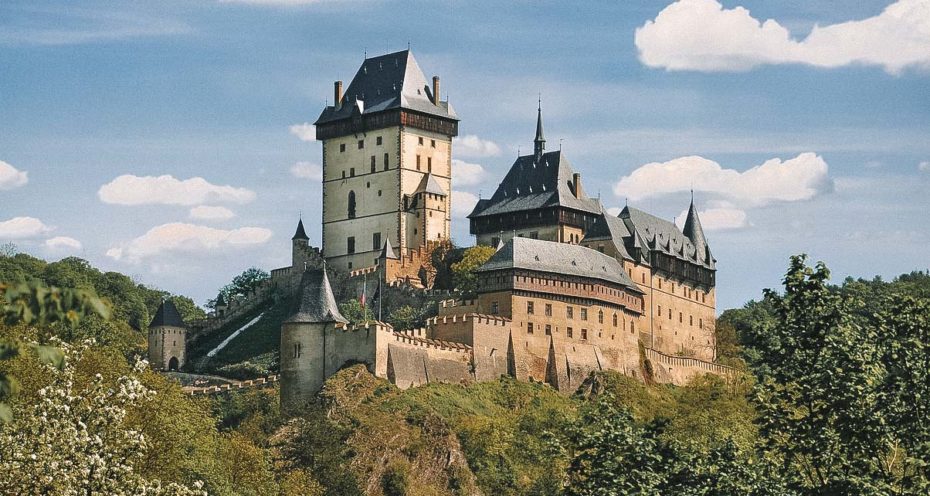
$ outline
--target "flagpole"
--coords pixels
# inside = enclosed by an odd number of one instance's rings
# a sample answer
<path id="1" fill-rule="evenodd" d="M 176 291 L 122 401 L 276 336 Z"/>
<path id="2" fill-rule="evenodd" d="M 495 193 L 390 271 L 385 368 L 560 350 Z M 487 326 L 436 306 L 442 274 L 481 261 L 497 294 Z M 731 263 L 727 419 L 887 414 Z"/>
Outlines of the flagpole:
<path id="1" fill-rule="evenodd" d="M 383 293 L 382 295 L 383 290 L 382 286 L 383 272 L 384 268 L 380 268 L 379 272 L 378 287 L 378 298 L 379 308 L 378 321 L 381 322 L 382 320 L 382 305 Z M 385 262 L 386 264 L 386 259 Z"/>

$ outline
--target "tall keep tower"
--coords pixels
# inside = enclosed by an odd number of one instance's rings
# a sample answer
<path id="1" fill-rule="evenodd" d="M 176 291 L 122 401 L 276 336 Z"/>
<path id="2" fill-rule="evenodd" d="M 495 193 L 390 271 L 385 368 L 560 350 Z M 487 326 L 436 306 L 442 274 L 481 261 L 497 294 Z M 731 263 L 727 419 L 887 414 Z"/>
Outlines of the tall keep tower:
<path id="1" fill-rule="evenodd" d="M 323 252 L 328 263 L 342 270 L 350 270 L 375 265 L 385 241 L 389 241 L 402 256 L 428 242 L 446 240 L 450 235 L 452 176 L 452 138 L 458 134 L 458 118 L 449 103 L 440 99 L 439 76 L 434 76 L 429 84 L 409 49 L 365 60 L 344 94 L 341 81 L 336 81 L 334 87 L 334 105 L 326 107 L 316 122 L 316 136 L 323 144 Z"/>
<path id="2" fill-rule="evenodd" d="M 149 325 L 148 336 L 148 359 L 151 367 L 156 370 L 179 370 L 186 363 L 186 339 L 187 327 L 177 309 L 171 300 L 165 299 L 157 310 L 153 319 Z"/>

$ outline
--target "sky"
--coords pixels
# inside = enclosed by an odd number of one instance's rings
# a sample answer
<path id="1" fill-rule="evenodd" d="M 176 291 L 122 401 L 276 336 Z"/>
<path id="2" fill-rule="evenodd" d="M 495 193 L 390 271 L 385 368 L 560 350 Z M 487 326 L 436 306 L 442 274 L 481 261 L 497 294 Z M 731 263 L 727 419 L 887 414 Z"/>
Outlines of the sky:
<path id="1" fill-rule="evenodd" d="M 587 192 L 617 213 L 626 203 L 681 224 L 693 191 L 717 265 L 718 311 L 739 306 L 780 283 L 790 255 L 804 253 L 829 265 L 837 282 L 848 276 L 885 279 L 930 265 L 930 0 L 832 2 L 819 0 L 672 0 L 642 2 L 305 0 L 192 0 L 133 2 L 6 0 L 0 2 L 0 243 L 50 260 L 79 255 L 102 269 L 122 272 L 145 284 L 205 301 L 235 275 L 253 265 L 268 270 L 290 264 L 290 239 L 301 214 L 313 244 L 320 244 L 321 144 L 313 139 L 313 123 L 331 96 L 333 80 L 349 81 L 365 58 L 410 47 L 427 77 L 436 74 L 462 122 L 453 146 L 453 236 L 457 245 L 473 245 L 465 217 L 478 198 L 491 195 L 519 152 L 531 151 L 537 102 L 541 98 L 549 150 L 560 146 L 581 176 Z"/>

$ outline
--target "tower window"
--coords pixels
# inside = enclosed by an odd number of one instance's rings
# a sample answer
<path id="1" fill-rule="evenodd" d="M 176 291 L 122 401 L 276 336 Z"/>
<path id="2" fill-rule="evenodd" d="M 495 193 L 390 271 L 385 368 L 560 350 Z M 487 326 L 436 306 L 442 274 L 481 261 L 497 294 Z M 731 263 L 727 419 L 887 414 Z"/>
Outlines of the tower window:
<path id="1" fill-rule="evenodd" d="M 418 137 L 418 143 L 419 145 L 423 145 L 424 144 L 424 140 L 423 137 Z"/>
<path id="2" fill-rule="evenodd" d="M 352 219 L 356 217 L 356 196 L 354 191 L 350 191 L 348 195 L 348 203 L 347 212 L 348 218 Z"/>
<path id="3" fill-rule="evenodd" d="M 552 315 L 552 305 L 550 304 L 545 304 L 545 316 L 547 316 L 551 317 Z"/>
<path id="4" fill-rule="evenodd" d="M 350 177 L 354 177 L 355 175 L 355 170 L 354 168 L 350 168 Z"/>
<path id="5" fill-rule="evenodd" d="M 533 323 L 529 322 L 531 323 L 527 323 L 527 333 L 529 334 L 533 334 L 534 329 L 533 328 Z"/>
<path id="6" fill-rule="evenodd" d="M 545 334 L 547 335 L 551 335 L 552 333 L 550 324 L 546 324 L 545 327 Z"/>
<path id="7" fill-rule="evenodd" d="M 346 172 L 344 169 L 342 172 L 342 177 L 344 180 L 346 176 Z"/>
<path id="8" fill-rule="evenodd" d="M 422 156 L 418 155 L 416 157 L 416 168 L 418 171 L 421 170 L 421 157 Z"/>
<path id="9" fill-rule="evenodd" d="M 567 327 L 566 331 L 567 337 L 572 338 L 573 336 L 573 328 L 571 327 Z"/>
<path id="10" fill-rule="evenodd" d="M 534 302 L 530 301 L 528 302 L 527 303 L 527 314 L 531 314 L 530 315 L 534 314 Z"/>
<path id="11" fill-rule="evenodd" d="M 364 147 L 364 140 L 358 140 L 357 145 L 358 149 L 363 149 Z"/>
<path id="12" fill-rule="evenodd" d="M 432 171 L 432 157 L 428 157 L 427 160 L 428 173 Z"/>
<path id="13" fill-rule="evenodd" d="M 347 240 L 347 253 L 350 254 L 354 254 L 355 252 L 355 238 L 353 237 L 348 237 Z"/>
<path id="14" fill-rule="evenodd" d="M 495 301 L 491 303 L 491 307 L 490 312 L 493 315 L 497 315 L 499 312 L 499 302 Z"/>
<path id="15" fill-rule="evenodd" d="M 573 307 L 569 306 L 567 307 L 566 308 L 566 317 L 569 319 L 573 319 Z"/>
<path id="16" fill-rule="evenodd" d="M 380 136 L 379 135 L 376 139 L 376 145 L 380 146 L 381 144 L 382 146 L 382 137 Z"/>
<path id="17" fill-rule="evenodd" d="M 587 329 L 582 328 L 581 331 L 581 339 L 583 340 L 587 340 Z"/>
<path id="18" fill-rule="evenodd" d="M 384 153 L 383 158 L 383 166 L 384 170 L 388 170 L 389 168 L 389 155 L 388 153 Z"/>
<path id="19" fill-rule="evenodd" d="M 370 172 L 373 173 L 376 171 L 376 158 L 373 154 L 370 158 Z"/>
<path id="20" fill-rule="evenodd" d="M 581 311 L 581 320 L 586 321 L 588 317 L 586 308 L 582 308 Z"/>
<path id="21" fill-rule="evenodd" d="M 377 250 L 381 248 L 382 247 L 381 236 L 381 232 L 377 232 L 372 234 L 372 248 L 373 250 Z"/>
<path id="22" fill-rule="evenodd" d="M 604 314 L 602 310 L 599 310 L 598 315 L 598 322 L 599 324 L 603 324 L 604 318 Z"/>
<path id="23" fill-rule="evenodd" d="M 345 143 L 341 143 L 343 144 L 340 144 L 340 152 L 344 152 L 346 151 L 346 147 Z"/>
<path id="24" fill-rule="evenodd" d="M 612 323 L 614 327 L 617 327 L 618 325 L 618 317 L 616 313 L 614 313 L 613 316 Z"/>
<path id="25" fill-rule="evenodd" d="M 431 147 L 434 148 L 436 147 L 436 140 L 434 139 L 432 140 L 431 141 Z"/>

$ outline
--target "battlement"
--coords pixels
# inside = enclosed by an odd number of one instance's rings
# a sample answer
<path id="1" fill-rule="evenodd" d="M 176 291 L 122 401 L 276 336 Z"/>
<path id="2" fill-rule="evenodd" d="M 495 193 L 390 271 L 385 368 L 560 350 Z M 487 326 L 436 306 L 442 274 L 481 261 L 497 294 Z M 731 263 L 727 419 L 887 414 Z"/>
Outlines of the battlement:
<path id="1" fill-rule="evenodd" d="M 686 384 L 692 377 L 706 373 L 711 373 L 723 377 L 728 378 L 736 375 L 738 371 L 732 367 L 695 358 L 668 355 L 651 348 L 645 348 L 646 358 L 653 363 L 653 372 L 658 382 L 669 382 L 677 384 Z"/>
<path id="2" fill-rule="evenodd" d="M 468 313 L 463 313 L 435 316 L 426 320 L 427 325 L 435 326 L 438 325 L 453 324 L 461 322 L 466 323 L 473 320 L 476 324 L 481 324 L 505 328 L 511 324 L 511 319 L 497 315 L 482 314 L 472 312 Z"/>
<path id="3" fill-rule="evenodd" d="M 412 345 L 423 348 L 428 348 L 447 351 L 452 351 L 471 354 L 472 347 L 464 344 L 448 341 L 438 340 L 422 337 L 415 336 L 407 333 L 394 332 L 392 335 L 395 342 Z"/>

